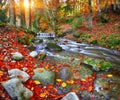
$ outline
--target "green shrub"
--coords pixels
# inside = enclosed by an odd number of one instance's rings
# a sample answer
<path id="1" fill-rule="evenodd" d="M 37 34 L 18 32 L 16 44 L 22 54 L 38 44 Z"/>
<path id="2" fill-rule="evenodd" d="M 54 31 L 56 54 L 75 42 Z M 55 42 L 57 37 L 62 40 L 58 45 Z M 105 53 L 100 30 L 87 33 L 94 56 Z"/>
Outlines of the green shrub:
<path id="1" fill-rule="evenodd" d="M 116 28 L 120 29 L 120 25 L 117 25 Z"/>
<path id="2" fill-rule="evenodd" d="M 102 23 L 106 23 L 110 20 L 109 19 L 106 14 L 102 14 L 101 17 L 101 21 Z"/>
<path id="3" fill-rule="evenodd" d="M 7 9 L 0 9 L 0 22 L 2 22 L 6 23 L 8 20 L 6 13 L 7 13 Z"/>

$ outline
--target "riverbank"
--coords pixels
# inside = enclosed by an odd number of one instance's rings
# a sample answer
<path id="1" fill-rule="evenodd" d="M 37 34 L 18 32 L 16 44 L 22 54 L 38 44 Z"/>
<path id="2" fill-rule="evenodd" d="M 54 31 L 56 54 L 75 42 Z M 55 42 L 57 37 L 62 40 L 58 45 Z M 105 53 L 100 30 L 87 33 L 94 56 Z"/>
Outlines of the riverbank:
<path id="1" fill-rule="evenodd" d="M 105 23 L 100 22 L 100 18 L 96 14 L 93 18 L 93 24 L 92 29 L 91 31 L 87 29 L 88 25 L 86 23 L 88 22 L 85 22 L 82 24 L 76 29 L 74 31 L 67 34 L 66 34 L 65 38 L 67 38 L 80 42 L 86 42 L 86 43 L 100 46 L 112 49 L 115 49 L 120 51 L 120 15 L 118 15 L 112 12 L 110 12 L 106 14 L 107 18 L 109 18 L 109 21 Z M 72 25 L 67 24 L 63 24 L 65 25 L 62 25 L 62 30 L 66 30 L 70 31 L 69 30 L 71 26 Z"/>

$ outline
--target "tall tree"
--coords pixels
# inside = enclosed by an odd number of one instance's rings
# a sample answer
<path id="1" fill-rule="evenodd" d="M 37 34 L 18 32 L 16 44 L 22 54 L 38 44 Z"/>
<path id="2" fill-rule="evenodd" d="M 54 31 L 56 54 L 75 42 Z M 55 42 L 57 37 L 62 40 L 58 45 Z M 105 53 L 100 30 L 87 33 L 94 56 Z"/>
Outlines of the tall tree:
<path id="1" fill-rule="evenodd" d="M 120 0 L 118 0 L 118 8 L 120 11 Z"/>
<path id="2" fill-rule="evenodd" d="M 25 9 L 24 4 L 24 0 L 20 0 L 20 21 L 21 27 L 24 27 L 25 25 Z"/>
<path id="3" fill-rule="evenodd" d="M 114 4 L 113 9 L 115 12 L 117 7 L 116 4 L 116 0 L 114 0 Z"/>
<path id="4" fill-rule="evenodd" d="M 89 8 L 89 12 L 88 25 L 88 29 L 91 30 L 92 28 L 92 5 L 91 0 L 88 0 Z"/>
<path id="5" fill-rule="evenodd" d="M 16 25 L 16 20 L 15 7 L 15 1 L 13 0 L 9 0 L 9 16 L 10 24 L 12 25 Z"/>
<path id="6" fill-rule="evenodd" d="M 29 5 L 28 16 L 28 28 L 32 27 L 31 26 L 31 0 L 27 0 L 29 1 Z"/>
<path id="7" fill-rule="evenodd" d="M 98 0 L 98 12 L 101 17 L 101 13 L 100 4 L 100 0 Z"/>

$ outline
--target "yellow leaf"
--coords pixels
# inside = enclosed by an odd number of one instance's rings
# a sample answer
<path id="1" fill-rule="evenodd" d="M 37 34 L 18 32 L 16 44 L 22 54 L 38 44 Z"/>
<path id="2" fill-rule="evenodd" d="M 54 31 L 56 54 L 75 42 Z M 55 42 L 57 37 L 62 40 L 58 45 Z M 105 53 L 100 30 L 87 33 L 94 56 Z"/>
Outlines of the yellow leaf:
<path id="1" fill-rule="evenodd" d="M 108 74 L 107 77 L 112 77 L 113 75 L 112 74 Z"/>
<path id="2" fill-rule="evenodd" d="M 64 81 L 61 85 L 62 87 L 66 87 L 67 85 Z"/>
<path id="3" fill-rule="evenodd" d="M 57 82 L 62 82 L 62 80 L 60 79 L 56 79 Z"/>
<path id="4" fill-rule="evenodd" d="M 86 81 L 86 79 L 81 79 L 81 81 Z"/>
<path id="5" fill-rule="evenodd" d="M 46 96 L 46 93 L 42 93 L 41 92 L 40 97 L 42 97 L 42 98 Z"/>
<path id="6" fill-rule="evenodd" d="M 36 80 L 33 82 L 36 84 L 40 84 L 42 83 Z"/>

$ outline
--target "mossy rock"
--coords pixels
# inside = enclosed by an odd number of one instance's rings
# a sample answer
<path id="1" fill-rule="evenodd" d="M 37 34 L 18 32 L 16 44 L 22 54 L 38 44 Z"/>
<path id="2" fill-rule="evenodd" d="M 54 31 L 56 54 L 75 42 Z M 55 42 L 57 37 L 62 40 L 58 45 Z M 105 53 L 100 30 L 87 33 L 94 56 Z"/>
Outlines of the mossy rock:
<path id="1" fill-rule="evenodd" d="M 79 38 L 82 34 L 83 36 L 83 32 L 76 32 L 72 35 L 76 38 Z"/>
<path id="2" fill-rule="evenodd" d="M 61 47 L 55 43 L 50 42 L 48 43 L 47 44 L 46 49 L 56 51 L 62 51 L 62 47 Z"/>
<path id="3" fill-rule="evenodd" d="M 51 71 L 49 71 L 43 68 L 37 68 L 33 70 L 34 72 L 34 76 L 31 78 L 34 80 L 38 80 L 39 81 L 44 85 L 50 84 L 54 85 L 55 81 L 55 73 Z"/>
<path id="4" fill-rule="evenodd" d="M 108 71 L 111 67 L 111 63 L 100 59 L 98 59 L 86 57 L 84 61 L 85 64 L 92 66 L 92 69 L 98 71 L 102 70 L 103 71 Z"/>

